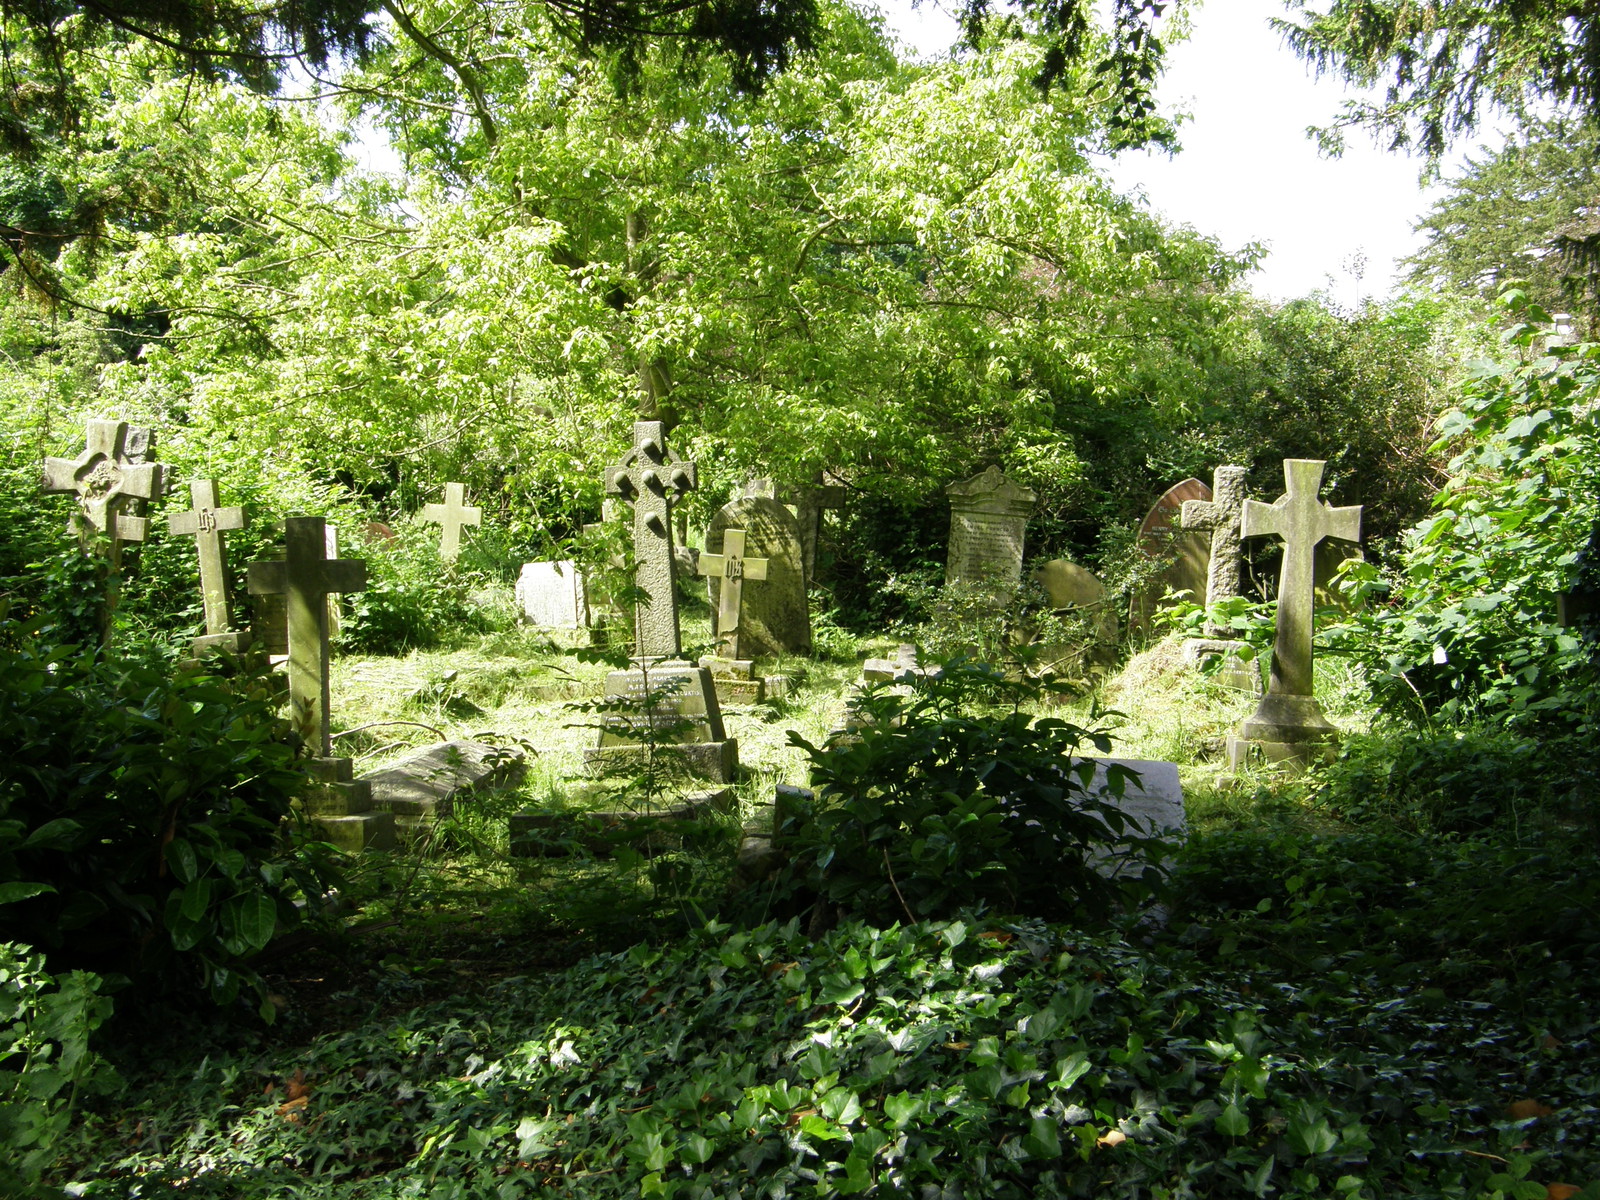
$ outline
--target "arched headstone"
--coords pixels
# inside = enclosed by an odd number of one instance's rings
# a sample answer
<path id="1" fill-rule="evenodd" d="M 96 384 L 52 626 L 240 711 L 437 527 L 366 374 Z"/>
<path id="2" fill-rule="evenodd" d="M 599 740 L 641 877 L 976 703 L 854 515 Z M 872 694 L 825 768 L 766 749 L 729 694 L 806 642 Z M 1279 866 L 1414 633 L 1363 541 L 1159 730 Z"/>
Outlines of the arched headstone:
<path id="1" fill-rule="evenodd" d="M 750 658 L 777 655 L 809 654 L 813 642 L 805 589 L 802 547 L 796 519 L 785 506 L 766 496 L 746 496 L 730 502 L 716 513 L 707 532 L 705 550 L 707 554 L 724 555 L 724 533 L 731 528 L 745 531 L 744 556 L 766 560 L 766 575 L 760 584 L 743 589 L 740 620 L 740 656 Z M 713 575 L 707 582 L 714 616 L 720 605 L 721 579 Z"/>
<path id="2" fill-rule="evenodd" d="M 1151 507 L 1139 529 L 1138 546 L 1145 555 L 1164 564 L 1130 600 L 1130 625 L 1137 630 L 1148 630 L 1151 618 L 1168 591 L 1187 592 L 1197 603 L 1205 601 L 1210 557 L 1210 533 L 1198 530 L 1183 530 L 1180 521 L 1183 503 L 1190 500 L 1211 501 L 1213 492 L 1204 482 L 1192 477 L 1170 487 Z"/>

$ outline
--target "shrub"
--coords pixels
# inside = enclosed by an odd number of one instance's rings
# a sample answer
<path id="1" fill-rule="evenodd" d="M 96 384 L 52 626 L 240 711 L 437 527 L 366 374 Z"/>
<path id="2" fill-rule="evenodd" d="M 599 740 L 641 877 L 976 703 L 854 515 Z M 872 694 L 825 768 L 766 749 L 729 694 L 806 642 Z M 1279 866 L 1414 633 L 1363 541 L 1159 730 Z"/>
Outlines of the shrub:
<path id="1" fill-rule="evenodd" d="M 400 525 L 389 536 L 368 538 L 358 552 L 368 563 L 368 587 L 343 598 L 346 616 L 339 633 L 339 646 L 346 651 L 373 654 L 398 654 L 407 650 L 436 646 L 454 632 L 486 632 L 490 626 L 486 615 L 471 601 L 470 586 L 474 577 L 459 573 L 440 559 L 434 536 L 419 528 Z"/>
<path id="2" fill-rule="evenodd" d="M 39 621 L 0 623 L 0 758 L 8 767 L 0 782 L 0 886 L 8 930 L 65 963 L 121 972 L 150 983 L 199 982 L 217 1003 L 231 1003 L 243 987 L 262 992 L 246 961 L 279 931 L 302 920 L 294 899 L 321 895 L 335 880 L 329 848 L 297 842 L 284 828 L 302 778 L 270 703 L 266 677 L 248 672 L 227 679 L 189 662 L 176 667 L 150 652 L 103 658 L 43 639 Z"/>
<path id="3" fill-rule="evenodd" d="M 910 697 L 882 687 L 869 690 L 859 704 L 865 725 L 818 748 L 792 732 L 789 739 L 809 756 L 818 795 L 814 807 L 793 817 L 784 834 L 792 856 L 779 890 L 818 898 L 828 910 L 881 922 L 934 919 L 974 906 L 1045 917 L 1104 913 L 1120 888 L 1097 869 L 1092 855 L 1107 853 L 1143 856 L 1153 841 L 1136 833 L 1115 803 L 1087 791 L 1094 765 L 1078 758 L 1087 748 L 1105 754 L 1110 739 L 1054 717 L 1038 718 L 1019 710 L 1023 699 L 1036 699 L 1042 685 L 1008 680 L 990 667 L 955 660 L 939 674 L 919 678 Z M 1011 709 L 968 715 L 962 708 L 1011 700 Z M 1119 790 L 1129 773 L 1111 768 L 1112 787 Z"/>
<path id="4" fill-rule="evenodd" d="M 60 1194 L 32 1190 L 53 1158 L 56 1145 L 71 1126 L 75 1101 L 80 1090 L 102 1090 L 113 1076 L 88 1045 L 90 1036 L 110 1014 L 112 1002 L 98 994 L 101 981 L 89 972 L 75 971 L 58 979 L 45 971 L 43 956 L 18 943 L 0 943 L 0 1145 L 7 1147 L 7 1157 L 0 1160 L 0 1191 L 9 1196 Z"/>

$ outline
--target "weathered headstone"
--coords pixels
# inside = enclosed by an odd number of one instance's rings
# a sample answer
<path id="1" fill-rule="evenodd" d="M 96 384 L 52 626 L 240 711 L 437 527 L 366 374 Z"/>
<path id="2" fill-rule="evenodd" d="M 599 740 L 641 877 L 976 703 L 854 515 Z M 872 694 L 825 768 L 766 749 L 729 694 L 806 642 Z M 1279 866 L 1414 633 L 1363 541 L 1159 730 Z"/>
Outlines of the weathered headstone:
<path id="1" fill-rule="evenodd" d="M 604 694 L 617 706 L 607 713 L 597 747 L 585 756 L 591 771 L 620 761 L 631 762 L 651 758 L 653 747 L 665 742 L 696 773 L 729 783 L 737 768 L 737 742 L 725 736 L 717 694 L 709 670 L 683 661 L 674 578 L 673 502 L 696 485 L 695 464 L 681 460 L 669 450 L 663 422 L 643 421 L 634 423 L 634 445 L 622 462 L 606 471 L 606 491 L 633 503 L 635 580 L 648 602 L 636 605 L 634 668 L 608 675 Z"/>
<path id="2" fill-rule="evenodd" d="M 765 558 L 748 557 L 745 552 L 745 531 L 729 527 L 724 531 L 722 553 L 701 553 L 697 561 L 699 574 L 719 582 L 720 595 L 714 619 L 715 655 L 701 659 L 701 665 L 712 671 L 720 700 L 725 703 L 738 701 L 755 703 L 765 699 L 765 682 L 754 674 L 754 659 L 741 656 L 740 620 L 742 615 L 745 579 L 761 581 L 766 579 L 768 562 Z"/>
<path id="3" fill-rule="evenodd" d="M 576 630 L 587 628 L 590 622 L 586 583 L 574 560 L 528 563 L 523 565 L 515 589 L 518 609 L 526 623 L 541 629 Z"/>
<path id="4" fill-rule="evenodd" d="M 416 839 L 432 823 L 452 813 L 458 801 L 475 793 L 517 781 L 525 765 L 526 754 L 520 747 L 494 746 L 480 741 L 454 740 L 422 748 L 389 767 L 363 775 L 360 781 L 370 786 L 374 808 L 394 815 L 397 831 L 408 840 Z"/>
<path id="5" fill-rule="evenodd" d="M 206 634 L 193 640 L 192 647 L 196 656 L 213 649 L 239 654 L 249 642 L 248 634 L 233 631 L 227 584 L 227 565 L 224 532 L 244 529 L 247 520 L 243 509 L 237 506 L 221 507 L 217 504 L 215 485 L 213 480 L 194 480 L 190 485 L 192 509 L 168 516 L 169 529 L 175 535 L 196 537 Z"/>
<path id="6" fill-rule="evenodd" d="M 1253 715 L 1245 720 L 1228 744 L 1229 760 L 1236 770 L 1254 750 L 1269 760 L 1301 765 L 1335 745 L 1339 734 L 1322 712 L 1313 691 L 1314 550 L 1319 541 L 1330 537 L 1356 542 L 1360 537 L 1361 506 L 1331 507 L 1318 498 L 1325 463 L 1320 460 L 1284 460 L 1286 493 L 1271 505 L 1248 499 L 1244 506 L 1241 530 L 1243 538 L 1274 535 L 1283 539 L 1283 560 L 1280 574 L 1274 647 L 1268 687 Z"/>
<path id="7" fill-rule="evenodd" d="M 1115 661 L 1120 628 L 1116 606 L 1112 604 L 1102 581 L 1084 566 L 1059 559 L 1043 563 L 1035 570 L 1034 577 L 1047 596 L 1053 611 L 1086 621 L 1092 632 L 1092 644 L 1078 646 L 1046 645 L 1041 658 L 1058 671 L 1065 669 L 1086 669 L 1092 664 L 1107 665 Z"/>
<path id="8" fill-rule="evenodd" d="M 423 506 L 422 513 L 423 519 L 428 522 L 442 524 L 440 556 L 448 562 L 453 562 L 459 557 L 461 530 L 463 526 L 480 526 L 482 513 L 480 508 L 466 505 L 464 499 L 464 484 L 450 481 L 446 486 L 444 503 L 430 503 Z"/>
<path id="9" fill-rule="evenodd" d="M 391 813 L 372 811 L 371 786 L 353 779 L 351 759 L 332 757 L 329 725 L 330 685 L 328 597 L 331 593 L 356 592 L 366 587 L 366 564 L 358 560 L 329 560 L 324 521 L 322 517 L 290 517 L 285 524 L 285 558 L 250 563 L 247 589 L 253 594 L 282 594 L 287 598 L 286 617 L 291 726 L 311 752 L 310 766 L 318 785 L 305 800 L 308 812 L 336 843 L 348 849 L 387 848 L 394 844 L 394 819 Z"/>
<path id="10" fill-rule="evenodd" d="M 85 448 L 75 459 L 49 457 L 45 460 L 42 490 L 48 494 L 72 494 L 77 497 L 80 520 L 108 537 L 114 556 L 120 542 L 145 540 L 149 522 L 141 513 L 143 505 L 162 494 L 165 473 L 161 464 L 141 460 L 149 453 L 149 431 L 132 431 L 126 422 L 93 419 L 87 423 Z M 84 528 L 75 521 L 71 527 L 82 535 Z"/>
<path id="11" fill-rule="evenodd" d="M 1225 464 L 1214 469 L 1211 500 L 1187 500 L 1182 503 L 1180 522 L 1184 529 L 1211 532 L 1206 591 L 1203 598 L 1208 610 L 1202 637 L 1186 641 L 1183 652 L 1186 660 L 1197 664 L 1218 656 L 1221 660 L 1221 680 L 1228 685 L 1245 690 L 1259 691 L 1260 677 L 1245 642 L 1228 636 L 1230 631 L 1212 619 L 1208 612 L 1215 606 L 1241 595 L 1240 572 L 1242 553 L 1240 526 L 1245 498 L 1246 467 Z"/>
<path id="12" fill-rule="evenodd" d="M 961 584 L 992 587 L 1007 595 L 1019 586 L 1024 553 L 1026 524 L 1034 508 L 1036 493 L 1007 479 L 996 466 L 992 466 L 978 475 L 945 488 L 951 504 L 951 521 L 947 565 L 946 586 Z"/>
<path id="13" fill-rule="evenodd" d="M 722 507 L 713 517 L 706 535 L 704 555 L 725 555 L 729 533 L 743 531 L 742 553 L 746 562 L 763 559 L 765 572 L 760 586 L 742 589 L 739 613 L 739 654 L 743 658 L 807 654 L 812 648 L 812 636 L 798 528 L 794 516 L 778 501 L 758 496 L 737 499 Z M 720 638 L 724 588 L 718 575 L 709 575 L 708 589 L 714 613 L 720 614 L 712 632 Z"/>
<path id="14" fill-rule="evenodd" d="M 1190 500 L 1211 501 L 1213 492 L 1204 483 L 1192 477 L 1170 487 L 1151 507 L 1139 528 L 1137 544 L 1146 557 L 1161 564 L 1144 587 L 1135 592 L 1130 599 L 1130 625 L 1137 630 L 1147 630 L 1153 615 L 1169 592 L 1189 594 L 1197 602 L 1205 598 L 1209 570 L 1210 538 L 1198 531 L 1186 531 L 1179 522 L 1183 505 Z"/>

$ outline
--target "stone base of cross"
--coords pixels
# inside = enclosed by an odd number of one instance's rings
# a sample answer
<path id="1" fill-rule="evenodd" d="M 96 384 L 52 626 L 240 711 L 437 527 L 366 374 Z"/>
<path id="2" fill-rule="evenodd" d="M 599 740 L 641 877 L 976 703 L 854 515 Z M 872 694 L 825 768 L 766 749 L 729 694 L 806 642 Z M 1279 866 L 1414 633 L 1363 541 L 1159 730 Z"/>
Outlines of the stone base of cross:
<path id="1" fill-rule="evenodd" d="M 345 757 L 315 757 L 307 761 L 312 782 L 302 793 L 300 799 L 305 814 L 314 821 L 327 840 L 346 852 L 355 853 L 365 849 L 392 850 L 396 845 L 395 819 L 392 812 L 375 810 L 370 781 L 354 779 L 352 759 Z"/>
<path id="2" fill-rule="evenodd" d="M 1337 753 L 1341 733 L 1326 717 L 1314 696 L 1269 693 L 1263 696 L 1255 713 L 1244 721 L 1227 741 L 1227 753 L 1230 770 L 1237 771 L 1252 763 L 1281 765 L 1292 772 L 1300 770 L 1316 761 L 1331 761 Z"/>
<path id="3" fill-rule="evenodd" d="M 710 670 L 678 659 L 642 658 L 632 669 L 610 673 L 603 692 L 608 705 L 597 747 L 585 753 L 586 768 L 594 775 L 617 769 L 636 770 L 653 755 L 666 774 L 682 774 L 722 782 L 733 782 L 738 767 L 737 740 L 726 736 L 717 689 Z"/>

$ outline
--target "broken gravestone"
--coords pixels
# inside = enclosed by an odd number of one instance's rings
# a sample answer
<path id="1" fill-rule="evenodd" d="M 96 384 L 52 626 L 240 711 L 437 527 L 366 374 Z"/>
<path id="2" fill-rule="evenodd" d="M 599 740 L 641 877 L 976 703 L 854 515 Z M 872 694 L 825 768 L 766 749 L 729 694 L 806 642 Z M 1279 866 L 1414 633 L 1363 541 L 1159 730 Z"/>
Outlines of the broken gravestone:
<path id="1" fill-rule="evenodd" d="M 470 740 L 452 740 L 423 748 L 390 767 L 368 773 L 358 781 L 369 786 L 374 808 L 393 814 L 397 833 L 404 842 L 412 842 L 439 818 L 451 816 L 458 802 L 480 791 L 509 784 L 519 779 L 525 764 L 525 752 L 519 747 L 497 746 Z"/>
<path id="2" fill-rule="evenodd" d="M 1242 556 L 1241 522 L 1244 503 L 1247 471 L 1243 466 L 1223 465 L 1214 469 L 1211 500 L 1189 499 L 1182 504 L 1180 521 L 1183 529 L 1211 532 L 1206 589 L 1203 598 L 1207 611 L 1202 637 L 1189 639 L 1183 646 L 1184 661 L 1199 665 L 1214 657 L 1220 659 L 1220 679 L 1226 686 L 1260 692 L 1260 674 L 1248 644 L 1227 635 L 1231 632 L 1210 617 L 1216 606 L 1242 595 L 1240 579 Z"/>

